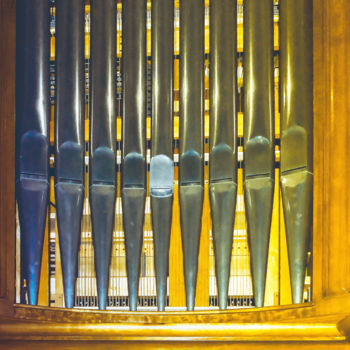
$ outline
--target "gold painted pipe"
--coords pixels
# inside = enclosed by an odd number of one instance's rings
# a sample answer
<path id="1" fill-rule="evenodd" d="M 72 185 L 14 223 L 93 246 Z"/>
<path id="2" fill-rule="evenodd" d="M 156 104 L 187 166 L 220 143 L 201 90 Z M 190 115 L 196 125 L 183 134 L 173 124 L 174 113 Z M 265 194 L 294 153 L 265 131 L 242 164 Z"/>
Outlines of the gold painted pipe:
<path id="1" fill-rule="evenodd" d="M 303 297 L 307 253 L 312 230 L 313 167 L 313 65 L 312 0 L 280 0 L 280 59 L 281 97 L 281 174 L 280 178 L 285 219 L 293 303 L 302 303 Z"/>
<path id="2" fill-rule="evenodd" d="M 274 67 L 273 44 L 273 0 L 246 0 L 244 4 L 244 142 L 244 189 L 248 234 L 248 239 L 250 251 L 250 259 L 255 305 L 261 308 L 264 304 L 265 288 L 268 254 L 274 187 Z"/>

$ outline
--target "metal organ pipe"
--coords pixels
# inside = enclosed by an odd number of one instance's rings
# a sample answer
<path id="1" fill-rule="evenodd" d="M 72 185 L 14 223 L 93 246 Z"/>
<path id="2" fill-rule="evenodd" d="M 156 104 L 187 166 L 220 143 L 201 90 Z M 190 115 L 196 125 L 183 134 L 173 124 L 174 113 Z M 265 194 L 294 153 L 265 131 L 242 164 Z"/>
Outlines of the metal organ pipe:
<path id="1" fill-rule="evenodd" d="M 50 49 L 50 6 L 47 0 L 17 0 L 16 105 L 16 190 L 21 236 L 21 260 L 29 304 L 37 305 L 43 244 L 49 195 Z M 313 176 L 313 113 L 312 0 L 280 0 L 280 75 L 281 149 L 280 182 L 286 230 L 293 303 L 302 303 L 308 250 L 311 235 Z M 274 49 L 273 0 L 243 0 L 244 30 L 244 118 L 243 122 L 244 144 L 244 194 L 254 298 L 256 307 L 264 306 L 265 289 L 274 191 L 275 159 Z M 74 303 L 84 198 L 85 117 L 84 54 L 85 0 L 56 0 L 55 95 L 55 194 L 65 302 L 65 307 L 72 308 Z M 209 173 L 209 192 L 219 309 L 227 309 L 237 189 L 237 0 L 210 0 Z M 91 26 L 89 121 L 89 192 L 98 302 L 99 309 L 108 307 L 108 287 L 117 190 L 116 161 L 116 31 L 117 0 L 90 0 Z M 194 310 L 195 302 L 204 191 L 204 85 L 205 0 L 180 0 L 179 121 L 179 196 L 186 304 L 188 310 Z M 147 185 L 147 150 L 146 135 L 147 95 L 146 84 L 147 62 L 147 0 L 122 0 L 122 60 L 123 90 L 121 180 L 122 213 L 125 242 L 129 309 L 133 311 L 137 309 Z M 174 33 L 174 0 L 152 0 L 152 98 L 151 153 L 149 178 L 158 310 L 164 312 L 167 301 L 167 284 L 174 187 L 173 137 Z"/>
<path id="2" fill-rule="evenodd" d="M 49 122 L 50 118 L 49 87 L 50 36 L 49 27 L 49 2 L 40 0 L 17 0 L 17 7 L 16 79 L 16 189 L 21 235 L 21 254 L 24 277 L 26 281 L 28 302 L 31 305 L 36 305 L 38 301 L 38 293 L 41 267 L 42 253 L 49 193 Z"/>
<path id="3" fill-rule="evenodd" d="M 237 101 L 236 97 L 237 85 L 236 73 L 237 29 L 237 22 L 236 18 L 237 2 L 230 0 L 211 0 L 210 7 L 210 140 L 210 154 L 209 171 L 210 185 L 209 190 L 210 198 L 216 273 L 218 292 L 218 301 L 220 309 L 226 309 L 227 305 L 228 289 L 230 273 L 236 203 L 237 177 L 236 133 Z"/>
<path id="4" fill-rule="evenodd" d="M 193 310 L 195 305 L 195 299 L 198 264 L 199 245 L 200 239 L 204 189 L 203 159 L 204 105 L 204 0 L 187 0 L 180 2 L 180 116 L 179 132 L 180 138 L 179 177 L 180 219 L 181 224 L 186 300 L 187 310 Z"/>
<path id="5" fill-rule="evenodd" d="M 290 271 L 293 303 L 301 303 L 303 299 L 304 283 L 308 248 L 312 230 L 313 165 L 313 66 L 312 1 L 306 0 L 280 0 L 280 59 L 281 99 L 281 173 L 280 178 L 287 239 L 288 253 Z"/>
<path id="6" fill-rule="evenodd" d="M 56 79 L 55 138 L 56 142 L 55 187 L 57 219 L 65 301 L 65 306 L 71 309 L 74 305 L 75 285 L 78 274 L 78 259 L 84 196 L 84 154 L 85 150 L 84 127 L 85 112 L 84 73 L 84 14 L 85 10 L 84 1 L 59 0 L 56 6 L 56 53 L 55 57 L 56 67 Z"/>
<path id="7" fill-rule="evenodd" d="M 107 297 L 109 278 L 109 271 L 112 243 L 112 238 L 115 216 L 116 184 L 116 161 L 115 157 L 116 131 L 116 122 L 115 93 L 116 83 L 115 79 L 116 65 L 116 0 L 91 0 L 91 30 L 90 97 L 90 161 L 89 190 L 93 239 L 95 258 L 95 266 L 99 309 L 105 309 L 107 304 Z"/>
<path id="8" fill-rule="evenodd" d="M 174 178 L 173 148 L 172 144 L 173 126 L 173 73 L 174 29 L 174 0 L 152 0 L 152 7 L 152 129 L 152 142 L 150 172 L 150 188 L 153 234 L 154 244 L 154 251 L 157 291 L 157 306 L 159 311 L 164 311 L 167 298 L 167 278 L 169 262 L 169 253 L 172 213 Z"/>
<path id="9" fill-rule="evenodd" d="M 123 92 L 124 96 L 123 107 L 123 144 L 122 167 L 122 199 L 123 219 L 126 253 L 126 262 L 128 281 L 129 303 L 130 310 L 136 310 L 137 305 L 142 243 L 146 192 L 146 73 L 146 0 L 125 0 L 122 8 L 123 28 L 123 46 L 122 51 L 123 73 Z"/>
<path id="10" fill-rule="evenodd" d="M 255 305 L 261 308 L 264 304 L 265 288 L 273 200 L 274 186 L 274 73 L 273 38 L 273 0 L 249 0 L 244 2 L 244 132 L 244 191 L 246 210 L 251 269 Z"/>

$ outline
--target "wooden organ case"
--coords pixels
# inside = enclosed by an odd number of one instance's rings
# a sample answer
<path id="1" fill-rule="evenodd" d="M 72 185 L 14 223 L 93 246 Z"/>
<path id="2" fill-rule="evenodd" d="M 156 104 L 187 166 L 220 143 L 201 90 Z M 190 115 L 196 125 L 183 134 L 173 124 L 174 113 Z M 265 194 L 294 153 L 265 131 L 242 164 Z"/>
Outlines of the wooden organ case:
<path id="1" fill-rule="evenodd" d="M 225 137 L 216 144 L 212 141 L 222 136 L 213 125 L 221 125 L 219 106 L 210 105 L 210 118 L 217 113 L 216 124 L 210 125 L 209 146 L 201 138 L 206 130 L 194 130 L 193 125 L 205 127 L 204 96 L 192 94 L 191 84 L 204 84 L 205 65 L 195 63 L 205 58 L 204 13 L 209 1 L 180 0 L 180 29 L 194 41 L 189 43 L 180 37 L 180 67 L 175 74 L 174 81 L 178 79 L 177 96 L 175 88 L 175 115 L 177 102 L 181 119 L 178 126 L 180 153 L 178 156 L 180 174 L 175 169 L 175 181 L 170 175 L 174 166 L 170 160 L 173 154 L 172 144 L 162 142 L 162 135 L 173 132 L 172 120 L 164 121 L 159 132 L 154 124 L 147 126 L 145 94 L 127 93 L 135 88 L 127 79 L 145 79 L 146 56 L 137 50 L 141 48 L 124 44 L 125 57 L 133 57 L 130 64 L 123 63 L 123 113 L 118 116 L 114 129 L 104 130 L 102 135 L 91 135 L 91 130 L 103 129 L 101 118 L 94 117 L 90 106 L 90 140 L 94 137 L 89 153 L 79 156 L 82 159 L 89 154 L 89 179 L 74 178 L 69 184 L 80 184 L 87 180 L 91 206 L 113 208 L 117 198 L 123 198 L 123 220 L 132 224 L 134 217 L 142 217 L 147 196 L 153 211 L 172 219 L 171 241 L 177 236 L 177 247 L 169 240 L 162 243 L 158 236 L 156 258 L 158 262 L 156 294 L 162 296 L 160 313 L 147 308 L 136 311 L 139 272 L 133 256 L 141 256 L 142 225 L 123 225 L 127 239 L 128 305 L 131 311 L 107 308 L 110 304 L 105 304 L 107 287 L 103 269 L 109 266 L 108 258 L 95 246 L 95 266 L 99 272 L 96 295 L 100 309 L 55 307 L 49 300 L 49 277 L 44 283 L 29 285 L 26 281 L 27 294 L 18 298 L 18 256 L 20 250 L 15 240 L 16 232 L 15 164 L 15 113 L 18 119 L 18 103 L 16 109 L 16 35 L 18 44 L 20 33 L 16 33 L 16 6 L 31 6 L 29 1 L 0 0 L 0 348 L 197 348 L 202 346 L 222 349 L 233 346 L 238 348 L 283 348 L 287 346 L 321 349 L 350 347 L 347 341 L 350 336 L 350 259 L 348 253 L 350 239 L 347 233 L 349 212 L 349 188 L 346 180 L 349 172 L 350 150 L 347 142 L 350 133 L 347 114 L 350 108 L 348 83 L 350 34 L 348 23 L 350 5 L 347 0 L 280 0 L 278 5 L 290 13 L 293 3 L 312 9 L 313 43 L 308 49 L 313 53 L 313 163 L 298 167 L 313 172 L 312 301 L 292 305 L 291 295 L 281 302 L 281 294 L 277 303 L 262 308 L 227 309 L 227 257 L 232 253 L 218 241 L 213 244 L 225 261 L 216 260 L 216 277 L 220 282 L 217 302 L 220 308 L 195 308 L 195 306 L 209 306 L 209 282 L 202 275 L 193 255 L 184 256 L 184 276 L 169 280 L 169 289 L 174 288 L 175 295 L 166 300 L 167 257 L 161 251 L 170 246 L 169 276 L 178 270 L 182 273 L 182 262 L 180 216 L 181 216 L 183 256 L 191 250 L 203 255 L 198 264 L 205 264 L 207 255 L 199 251 L 203 246 L 203 230 L 212 225 L 196 210 L 203 205 L 204 213 L 209 213 L 209 205 L 220 201 L 220 209 L 235 204 L 236 191 L 243 197 L 242 183 L 249 192 L 245 198 L 257 199 L 252 193 L 257 186 L 253 181 L 263 179 L 257 187 L 271 188 L 271 178 L 278 182 L 274 167 L 267 168 L 272 157 L 270 148 L 260 169 L 258 159 L 251 166 L 245 161 L 245 174 L 228 167 L 229 177 L 225 172 L 217 171 L 216 163 L 225 170 L 230 158 L 216 158 L 216 151 L 225 142 L 230 157 L 236 152 L 236 140 Z M 98 93 L 88 95 L 98 112 L 104 108 L 98 94 L 108 95 L 115 84 L 107 70 L 115 71 L 114 62 L 109 68 L 108 61 L 101 64 L 108 52 L 118 51 L 107 34 L 102 40 L 90 39 L 90 89 L 96 85 Z M 123 39 L 141 42 L 144 49 L 152 41 L 142 29 L 146 24 L 145 11 L 151 4 L 145 1 L 138 0 L 132 4 L 141 10 L 128 13 L 128 6 L 123 6 Z M 254 250 L 254 258 L 252 262 L 255 305 L 264 306 L 264 276 L 260 275 L 259 265 L 266 264 L 266 256 L 250 242 L 251 255 Z M 103 23 L 96 18 L 90 20 L 97 33 L 117 24 L 111 10 L 121 4 L 116 1 L 107 1 L 102 5 L 96 0 L 91 2 L 91 11 L 104 12 L 105 22 Z M 246 26 L 252 21 L 251 35 L 260 35 L 257 29 L 270 1 L 245 0 Z M 133 142 L 121 135 L 122 144 L 121 161 L 124 166 L 114 171 L 114 159 L 110 165 L 108 159 L 114 158 L 118 152 L 114 142 L 108 144 L 105 139 L 118 139 L 122 123 L 124 132 L 135 129 L 134 125 L 146 125 L 133 133 Z M 99 211 L 93 219 L 92 228 L 103 236 L 103 242 L 110 240 L 112 217 L 103 209 L 104 218 Z M 235 78 L 225 75 L 224 66 L 230 67 L 240 62 L 222 62 L 219 65 L 211 53 L 209 71 L 234 86 Z M 220 7 L 225 3 L 234 13 L 236 9 L 227 1 L 210 0 L 210 25 L 220 24 L 220 17 L 225 15 Z M 212 206 L 211 217 L 215 226 L 215 220 L 225 220 L 226 230 L 214 232 L 213 241 L 232 232 L 233 221 L 223 219 L 220 210 L 215 211 Z M 253 68 L 245 73 L 245 77 L 259 73 L 265 82 L 269 72 L 254 72 L 254 65 L 260 64 L 254 55 L 244 55 L 244 65 Z M 234 113 L 235 104 L 254 106 L 254 99 L 249 99 L 249 88 L 252 92 L 256 86 L 245 86 L 245 101 L 232 101 L 231 114 Z M 152 42 L 152 76 L 155 81 L 158 71 L 155 62 L 165 59 L 160 53 L 156 60 L 157 44 Z M 284 254 L 279 255 L 279 290 L 280 293 L 286 270 L 283 270 L 283 265 L 288 264 Z M 151 170 L 147 171 L 147 131 L 152 129 Z M 247 158 L 251 148 L 254 157 L 254 136 L 249 140 L 245 132 L 242 144 Z M 230 91 L 216 90 L 213 76 L 210 77 L 211 90 L 207 99 L 212 101 L 216 93 L 229 95 Z M 162 2 L 152 1 L 152 11 L 173 17 L 173 13 L 162 13 Z M 249 6 L 260 3 L 262 16 L 249 15 Z M 56 169 L 56 184 L 67 185 L 63 168 L 62 174 Z M 76 302 L 66 297 L 72 291 L 66 287 L 74 282 L 64 281 L 67 307 Z M 152 217 L 164 237 L 171 229 Z M 160 88 L 164 90 L 171 84 L 173 77 L 164 75 Z M 191 33 L 190 21 L 196 27 L 203 25 L 203 36 Z M 166 33 L 165 24 L 152 19 L 152 27 Z M 78 204 L 82 188 L 74 186 L 70 190 Z M 216 38 L 210 29 L 210 44 L 220 48 L 220 38 Z M 293 286 L 293 302 L 300 302 L 300 288 Z M 48 265 L 48 255 L 44 255 L 49 242 L 43 241 L 44 248 L 42 266 Z M 161 100 L 161 89 L 156 96 L 153 87 L 153 108 Z M 174 197 L 171 200 L 178 209 L 169 214 L 169 193 Z M 280 40 L 293 34 L 286 29 L 280 31 Z M 45 165 L 41 170 L 40 179 L 50 175 Z M 204 163 L 204 153 L 209 153 L 211 169 Z M 61 25 L 79 26 L 68 18 Z M 232 121 L 232 129 L 239 128 L 239 117 Z M 288 162 L 280 166 L 288 178 Z M 173 100 L 166 106 L 171 116 L 173 113 Z M 152 110 L 152 124 L 161 111 Z M 70 260 L 62 277 L 69 277 Z M 76 241 L 69 241 L 67 245 L 78 250 Z M 248 208 L 248 219 L 258 214 Z M 218 193 L 228 189 L 224 201 Z M 100 221 L 105 230 L 93 228 Z M 195 243 L 202 232 L 200 249 Z M 237 25 L 228 21 L 218 27 Z M 55 155 L 55 167 L 59 166 L 57 150 Z M 26 61 L 26 50 L 18 50 Z M 265 100 L 268 99 L 268 83 L 265 87 Z M 188 312 L 175 308 L 187 305 Z M 307 89 L 298 98 L 311 94 Z M 230 39 L 226 32 L 220 35 L 226 40 Z M 64 205 L 62 211 L 66 217 L 69 213 Z M 248 35 L 244 37 L 245 45 L 250 43 Z M 29 268 L 22 268 L 22 272 L 28 275 Z M 268 112 L 268 107 L 256 106 Z M 106 177 L 116 172 L 122 175 Z M 67 101 L 63 96 L 62 109 Z M 198 224 L 189 223 L 197 218 Z M 56 109 L 58 101 L 56 84 Z M 187 98 L 190 92 L 192 104 Z M 269 198 L 269 190 L 263 193 Z M 268 205 L 263 209 L 271 212 Z M 76 145 L 83 135 L 75 140 Z M 39 307 L 35 299 L 39 296 Z"/>

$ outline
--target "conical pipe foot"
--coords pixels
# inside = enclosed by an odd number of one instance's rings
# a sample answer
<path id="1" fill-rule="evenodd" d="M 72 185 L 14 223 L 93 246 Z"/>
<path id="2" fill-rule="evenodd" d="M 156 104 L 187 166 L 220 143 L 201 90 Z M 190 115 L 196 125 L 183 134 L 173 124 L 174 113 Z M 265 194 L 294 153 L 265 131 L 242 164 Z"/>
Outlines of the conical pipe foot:
<path id="1" fill-rule="evenodd" d="M 307 253 L 312 230 L 312 205 L 313 183 L 313 174 L 305 169 L 287 173 L 281 175 L 281 187 L 286 230 L 288 253 L 291 282 L 293 303 L 302 303 L 303 300 L 305 276 L 307 257 Z"/>
<path id="2" fill-rule="evenodd" d="M 233 181 L 228 182 L 222 182 L 212 183 L 209 188 L 212 221 L 213 237 L 215 260 L 215 267 L 218 292 L 218 301 L 220 309 L 227 309 L 228 288 L 230 273 L 232 250 L 235 213 L 236 197 L 236 192 L 237 186 Z"/>
<path id="3" fill-rule="evenodd" d="M 245 207 L 247 218 L 248 234 L 248 238 L 250 253 L 250 261 L 254 296 L 255 304 L 258 308 L 264 306 L 265 288 L 270 234 L 272 211 L 274 187 L 274 180 L 270 177 L 253 177 L 251 178 L 246 178 L 244 183 Z"/>
<path id="4" fill-rule="evenodd" d="M 81 220 L 83 211 L 84 195 L 84 187 L 82 184 L 58 182 L 55 187 L 56 193 L 56 202 L 57 218 L 59 237 L 61 260 L 63 281 L 65 302 L 65 306 L 71 309 L 74 305 L 75 289 L 76 281 L 78 274 L 78 258 L 80 241 L 81 225 Z"/>
<path id="5" fill-rule="evenodd" d="M 28 178 L 22 175 L 17 187 L 18 195 L 18 205 L 22 244 L 21 242 L 24 271 L 24 278 L 26 279 L 28 302 L 29 305 L 37 305 L 40 276 L 43 245 L 47 212 L 47 208 L 49 188 L 49 184 L 47 180 L 42 178 Z"/>
<path id="6" fill-rule="evenodd" d="M 125 238 L 126 258 L 126 262 L 128 281 L 129 307 L 131 311 L 136 311 L 137 307 L 139 283 L 140 270 L 141 254 L 143 238 L 143 229 L 146 192 L 143 188 L 123 188 L 122 193 L 123 219 L 123 223 Z"/>
<path id="7" fill-rule="evenodd" d="M 165 309 L 167 298 L 167 281 L 169 262 L 169 255 L 170 239 L 172 216 L 172 212 L 173 196 L 163 197 L 155 197 L 151 195 L 152 222 L 154 246 L 156 279 L 157 297 L 157 305 L 158 311 L 164 311 Z"/>
<path id="8" fill-rule="evenodd" d="M 98 305 L 101 310 L 105 310 L 107 305 L 108 288 L 109 280 L 109 269 L 111 257 L 112 240 L 115 217 L 115 207 L 116 189 L 114 185 L 94 184 L 90 188 L 90 201 L 91 211 L 92 229 L 94 249 L 95 259 L 95 265 L 98 301 Z"/>
<path id="9" fill-rule="evenodd" d="M 195 303 L 196 287 L 198 267 L 198 259 L 200 238 L 202 217 L 204 190 L 203 186 L 199 185 L 188 185 L 179 187 L 180 203 L 180 217 L 182 237 L 183 256 L 184 268 L 184 273 L 186 296 L 186 305 L 188 310 L 194 310 Z"/>

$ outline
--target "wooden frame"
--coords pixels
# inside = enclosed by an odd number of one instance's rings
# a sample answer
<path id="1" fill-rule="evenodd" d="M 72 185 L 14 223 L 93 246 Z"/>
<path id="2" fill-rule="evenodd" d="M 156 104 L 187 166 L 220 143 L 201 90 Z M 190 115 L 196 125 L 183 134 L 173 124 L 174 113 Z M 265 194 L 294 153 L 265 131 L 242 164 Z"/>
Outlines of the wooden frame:
<path id="1" fill-rule="evenodd" d="M 191 349 L 203 345 L 207 347 L 226 348 L 234 341 L 236 348 L 278 347 L 282 348 L 288 342 L 293 341 L 305 348 L 344 348 L 350 346 L 346 341 L 350 336 L 350 237 L 348 233 L 350 220 L 350 188 L 347 182 L 350 171 L 350 148 L 348 142 L 350 138 L 350 28 L 347 21 L 350 16 L 350 2 L 346 0 L 314 0 L 314 179 L 313 302 L 307 304 L 232 311 L 184 312 L 105 312 L 61 309 L 15 305 L 15 265 L 15 223 L 14 168 L 15 62 L 16 0 L 0 0 L 0 55 L 1 59 L 0 74 L 0 298 L 0 348 L 23 348 L 47 346 L 71 348 L 78 346 L 101 348 L 105 345 L 112 347 L 132 348 L 136 347 L 153 348 L 158 345 L 164 348 L 189 346 L 184 341 L 192 340 Z M 93 340 L 93 345 L 85 342 Z"/>

